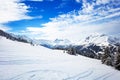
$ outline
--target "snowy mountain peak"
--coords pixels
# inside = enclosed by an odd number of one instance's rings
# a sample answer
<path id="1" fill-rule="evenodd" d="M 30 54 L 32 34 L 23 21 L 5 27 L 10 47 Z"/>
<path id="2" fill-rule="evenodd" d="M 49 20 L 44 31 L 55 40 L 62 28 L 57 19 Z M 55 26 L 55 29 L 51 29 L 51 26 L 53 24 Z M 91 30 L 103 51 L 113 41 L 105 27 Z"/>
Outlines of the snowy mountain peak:
<path id="1" fill-rule="evenodd" d="M 80 45 L 91 44 L 91 43 L 96 44 L 100 46 L 106 46 L 110 44 L 118 44 L 119 43 L 120 45 L 120 37 L 112 35 L 113 36 L 109 35 L 111 36 L 104 34 L 94 33 L 96 34 L 92 34 L 84 39 L 83 39 L 76 44 Z"/>
<path id="2" fill-rule="evenodd" d="M 91 37 L 99 37 L 106 36 L 106 34 L 94 33 L 92 33 L 88 36 Z"/>
<path id="3" fill-rule="evenodd" d="M 54 45 L 67 45 L 72 44 L 70 43 L 72 42 L 67 39 L 56 39 L 53 41 Z"/>

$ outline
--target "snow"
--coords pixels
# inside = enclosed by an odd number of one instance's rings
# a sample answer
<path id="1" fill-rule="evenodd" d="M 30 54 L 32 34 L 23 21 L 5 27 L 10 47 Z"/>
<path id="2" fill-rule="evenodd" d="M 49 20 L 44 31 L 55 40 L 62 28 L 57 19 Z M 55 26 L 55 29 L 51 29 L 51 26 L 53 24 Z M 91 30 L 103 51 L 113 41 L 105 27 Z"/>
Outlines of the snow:
<path id="1" fill-rule="evenodd" d="M 58 45 L 66 45 L 64 46 L 72 44 L 69 40 L 65 39 L 61 39 L 49 40 L 41 39 L 39 40 L 34 40 L 35 43 L 38 44 L 44 45 L 45 44 L 50 46 L 51 47 Z"/>
<path id="2" fill-rule="evenodd" d="M 13 41 L 7 39 L 3 37 L 0 37 L 0 80 L 119 80 L 120 78 L 120 72 L 109 66 L 107 66 L 103 64 L 98 60 L 89 58 L 82 56 L 73 56 L 62 52 L 64 51 L 57 50 L 53 50 L 45 48 L 41 46 L 31 46 L 30 44 Z"/>
<path id="3" fill-rule="evenodd" d="M 120 34 L 113 35 L 109 35 L 97 33 L 92 33 L 92 34 L 88 36 L 84 39 L 81 39 L 78 43 L 77 41 L 76 45 L 84 45 L 88 44 L 88 45 L 92 43 L 93 43 L 100 46 L 108 46 L 110 44 L 115 44 L 119 43 L 120 45 Z"/>
<path id="4" fill-rule="evenodd" d="M 52 42 L 55 44 L 52 45 L 70 45 L 71 43 L 72 42 L 67 39 L 56 39 Z"/>

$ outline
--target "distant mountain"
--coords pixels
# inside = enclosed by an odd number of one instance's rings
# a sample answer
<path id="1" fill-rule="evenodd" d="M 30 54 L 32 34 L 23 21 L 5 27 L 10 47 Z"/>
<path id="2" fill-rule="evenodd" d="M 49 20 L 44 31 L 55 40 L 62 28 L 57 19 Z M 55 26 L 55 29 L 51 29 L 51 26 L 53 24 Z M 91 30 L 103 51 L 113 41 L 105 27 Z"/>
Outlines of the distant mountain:
<path id="1" fill-rule="evenodd" d="M 52 49 L 62 49 L 71 44 L 71 42 L 69 40 L 65 39 L 56 39 L 52 41 L 53 40 L 38 39 L 40 40 L 28 38 L 27 36 L 23 35 L 17 35 L 10 33 L 8 33 L 2 30 L 0 30 L 0 36 L 6 37 L 8 39 L 15 41 L 21 42 L 28 43 L 32 45 L 38 45 L 46 47 Z"/>
<path id="2" fill-rule="evenodd" d="M 34 40 L 34 44 L 44 46 L 44 47 L 52 49 L 53 45 L 52 46 L 52 41 L 43 39 L 34 39 L 33 42 Z"/>
<path id="3" fill-rule="evenodd" d="M 66 39 L 56 39 L 52 41 L 53 40 L 49 40 L 41 39 L 39 40 L 34 40 L 36 43 L 45 47 L 52 49 L 63 49 L 70 45 L 71 43 L 72 42 Z"/>
<path id="4" fill-rule="evenodd" d="M 72 42 L 67 39 L 56 39 L 53 41 L 54 45 L 70 45 L 71 43 Z"/>
<path id="5" fill-rule="evenodd" d="M 3 30 L 0 30 L 0 36 L 6 37 L 8 39 L 15 41 L 27 43 L 33 44 L 33 40 L 29 38 L 28 37 L 23 35 L 24 36 L 20 35 L 15 35 L 11 33 L 4 32 Z"/>
<path id="6" fill-rule="evenodd" d="M 106 47 L 109 47 L 110 48 L 110 52 L 115 52 L 115 50 L 116 50 L 119 45 L 120 47 L 120 36 L 118 35 L 109 35 L 109 36 L 104 34 L 100 34 L 96 33 L 98 34 L 93 34 L 89 36 L 84 39 L 77 42 L 73 45 L 71 46 L 76 50 L 76 54 L 78 54 L 93 58 L 99 58 L 99 56 L 101 53 L 102 55 Z M 70 49 L 72 47 L 70 46 L 66 49 Z"/>
<path id="7" fill-rule="evenodd" d="M 75 44 L 80 45 L 94 44 L 101 46 L 104 46 L 113 45 L 111 44 L 115 45 L 120 44 L 120 35 L 110 35 L 95 33 L 97 34 L 93 34 L 80 41 L 77 43 Z"/>
<path id="8" fill-rule="evenodd" d="M 52 49 L 68 50 L 69 48 L 74 47 L 75 51 L 76 49 L 76 54 L 84 55 L 85 56 L 89 57 L 96 58 L 97 55 L 97 58 L 99 54 L 102 54 L 106 46 L 107 47 L 111 47 L 111 51 L 114 52 L 116 47 L 119 46 L 120 46 L 120 38 L 119 34 L 115 35 L 111 35 L 109 36 L 104 34 L 100 34 L 96 33 L 97 34 L 92 34 L 84 39 L 81 40 L 73 44 L 72 42 L 67 39 L 56 39 L 52 41 L 52 40 L 39 39 L 39 40 L 34 39 L 34 40 L 27 37 L 28 36 L 20 35 L 15 35 L 11 33 L 3 32 L 5 31 L 0 30 L 0 36 L 6 37 L 8 39 L 15 41 L 17 41 L 31 44 L 32 45 L 38 45 L 46 47 Z"/>
<path id="9" fill-rule="evenodd" d="M 57 39 L 53 41 L 54 44 L 53 49 L 62 49 L 62 50 L 67 48 L 68 46 L 72 44 L 71 41 L 70 41 L 67 39 Z"/>

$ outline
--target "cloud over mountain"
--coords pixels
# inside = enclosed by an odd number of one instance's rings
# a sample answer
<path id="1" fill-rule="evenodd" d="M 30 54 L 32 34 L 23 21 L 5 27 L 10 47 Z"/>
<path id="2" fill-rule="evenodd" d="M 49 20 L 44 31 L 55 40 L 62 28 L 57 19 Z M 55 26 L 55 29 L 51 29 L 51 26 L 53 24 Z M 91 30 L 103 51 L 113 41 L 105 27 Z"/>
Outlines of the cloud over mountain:
<path id="1" fill-rule="evenodd" d="M 88 34 L 94 32 L 108 33 L 112 34 L 118 32 L 119 32 L 117 28 L 119 27 L 120 20 L 119 15 L 120 17 L 120 7 L 119 9 L 120 4 L 119 0 L 87 0 L 76 0 L 76 2 L 78 2 L 82 3 L 82 9 L 78 10 L 76 10 L 69 12 L 66 14 L 62 14 L 52 18 L 49 19 L 52 20 L 46 23 L 42 24 L 42 27 L 29 27 L 25 30 L 27 31 L 31 30 L 31 34 L 41 32 L 39 33 L 43 33 L 44 37 L 40 37 L 43 38 L 47 38 L 51 39 L 59 37 L 62 38 L 67 37 L 65 38 L 70 38 L 70 36 L 72 36 L 71 39 L 75 39 L 85 34 Z M 114 22 L 113 20 L 114 18 Z"/>

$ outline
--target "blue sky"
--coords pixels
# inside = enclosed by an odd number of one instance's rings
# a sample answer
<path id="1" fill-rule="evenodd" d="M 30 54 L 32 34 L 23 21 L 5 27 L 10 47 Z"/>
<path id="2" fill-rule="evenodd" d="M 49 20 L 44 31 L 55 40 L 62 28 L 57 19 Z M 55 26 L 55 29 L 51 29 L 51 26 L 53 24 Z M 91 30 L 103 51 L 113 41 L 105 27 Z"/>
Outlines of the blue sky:
<path id="1" fill-rule="evenodd" d="M 30 11 L 27 13 L 26 14 L 32 17 L 36 17 L 37 18 L 26 20 L 22 20 L 10 22 L 5 25 L 13 27 L 13 30 L 21 30 L 26 29 L 26 27 L 30 26 L 34 27 L 41 26 L 41 24 L 51 21 L 50 20 L 49 18 L 53 18 L 57 16 L 57 15 L 69 13 L 68 12 L 75 10 L 79 10 L 81 6 L 81 3 L 77 3 L 77 2 L 73 0 L 65 1 L 60 0 L 48 1 L 50 0 L 40 1 L 29 0 L 25 0 L 20 2 L 23 3 L 27 6 L 29 6 L 28 10 Z"/>
<path id="2" fill-rule="evenodd" d="M 74 40 L 78 40 L 84 36 L 88 35 L 92 33 L 99 33 L 112 34 L 116 34 L 120 33 L 120 25 L 120 1 L 118 0 L 5 0 L 0 3 L 0 11 L 1 15 L 0 20 L 0 29 L 18 34 L 26 35 L 32 38 L 43 39 L 52 39 L 61 38 Z"/>

